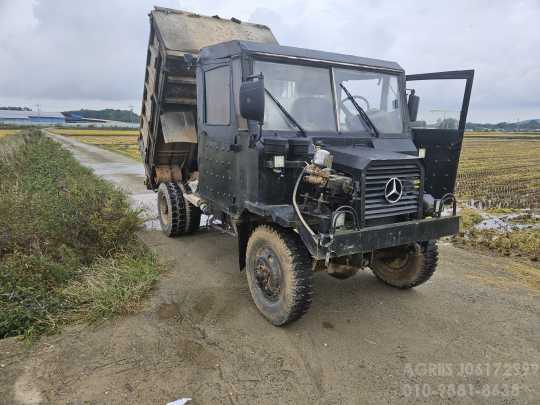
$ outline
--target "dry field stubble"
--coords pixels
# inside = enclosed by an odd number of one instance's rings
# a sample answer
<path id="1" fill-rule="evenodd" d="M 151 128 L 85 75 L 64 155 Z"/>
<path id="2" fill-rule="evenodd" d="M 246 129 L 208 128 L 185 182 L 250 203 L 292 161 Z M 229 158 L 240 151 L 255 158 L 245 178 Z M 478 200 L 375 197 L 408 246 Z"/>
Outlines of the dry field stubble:
<path id="1" fill-rule="evenodd" d="M 461 211 L 462 221 L 462 233 L 454 239 L 457 243 L 477 248 L 484 248 L 502 255 L 520 256 L 537 262 L 540 256 L 540 230 L 537 216 L 540 205 L 540 133 L 474 133 L 470 132 L 465 135 L 460 163 L 457 182 L 457 197 L 463 204 L 488 210 L 489 214 L 477 210 L 465 209 Z M 496 216 L 510 225 L 489 229 L 474 226 L 490 216 Z"/>
<path id="2" fill-rule="evenodd" d="M 91 129 L 65 128 L 55 128 L 49 130 L 49 132 L 65 136 L 73 137 L 79 141 L 85 143 L 90 144 L 125 155 L 137 160 L 140 160 L 137 141 L 138 135 L 138 130 Z"/>
<path id="3" fill-rule="evenodd" d="M 6 136 L 15 134 L 16 133 L 20 130 L 18 129 L 0 129 L 0 138 L 6 137 Z"/>
<path id="4" fill-rule="evenodd" d="M 472 201 L 484 208 L 529 208 L 538 209 L 540 201 L 540 134 L 525 134 L 518 139 L 514 138 L 520 134 L 476 133 L 467 133 L 463 145 L 457 183 L 457 193 L 460 200 L 467 202 Z"/>

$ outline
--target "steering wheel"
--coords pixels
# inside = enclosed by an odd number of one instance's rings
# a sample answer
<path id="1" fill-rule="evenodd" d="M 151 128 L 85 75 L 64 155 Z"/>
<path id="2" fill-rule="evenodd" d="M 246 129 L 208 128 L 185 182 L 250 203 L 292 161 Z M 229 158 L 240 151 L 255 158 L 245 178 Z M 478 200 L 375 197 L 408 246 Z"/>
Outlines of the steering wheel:
<path id="1" fill-rule="evenodd" d="M 344 104 L 347 100 L 351 101 L 349 97 L 347 97 L 343 99 L 342 98 L 340 107 L 343 112 L 345 116 L 346 126 L 350 128 L 360 125 L 365 128 L 363 121 L 359 121 L 357 116 L 358 112 L 354 108 L 354 112 L 350 111 Z M 366 98 L 362 96 L 357 95 L 351 97 L 354 99 L 359 99 L 365 103 L 368 111 L 370 107 L 369 102 Z"/>
<path id="2" fill-rule="evenodd" d="M 364 97 L 359 95 L 352 96 L 353 99 L 359 99 L 365 103 L 366 105 L 366 109 L 364 110 L 368 111 L 370 109 L 370 105 L 368 100 Z M 344 106 L 345 101 L 349 100 L 350 102 L 350 98 L 348 97 L 347 97 L 341 100 L 342 107 L 343 106 Z"/>

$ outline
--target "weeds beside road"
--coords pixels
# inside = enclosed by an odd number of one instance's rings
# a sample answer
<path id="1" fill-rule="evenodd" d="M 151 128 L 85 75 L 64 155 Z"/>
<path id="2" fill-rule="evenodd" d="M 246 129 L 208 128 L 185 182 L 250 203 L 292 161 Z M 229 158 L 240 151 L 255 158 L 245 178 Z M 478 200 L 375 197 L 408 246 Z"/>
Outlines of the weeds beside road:
<path id="1" fill-rule="evenodd" d="M 46 138 L 36 129 L 0 139 L 0 277 L 0 338 L 18 335 L 33 336 L 54 331 L 64 323 L 83 320 L 96 321 L 133 310 L 149 290 L 158 276 L 159 268 L 155 258 L 138 240 L 135 233 L 140 225 L 138 213 L 130 207 L 125 196 L 109 183 L 94 176 L 90 170 L 83 167 L 60 145 Z"/>

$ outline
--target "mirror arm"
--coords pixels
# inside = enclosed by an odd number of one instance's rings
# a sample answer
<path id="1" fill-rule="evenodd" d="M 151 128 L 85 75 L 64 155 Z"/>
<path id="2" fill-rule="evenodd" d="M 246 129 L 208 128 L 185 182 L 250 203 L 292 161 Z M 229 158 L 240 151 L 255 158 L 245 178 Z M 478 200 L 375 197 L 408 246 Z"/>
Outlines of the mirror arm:
<path id="1" fill-rule="evenodd" d="M 245 81 L 251 81 L 255 79 L 263 80 L 264 78 L 264 76 L 262 72 L 258 73 L 260 74 L 255 75 L 251 75 L 246 77 Z"/>

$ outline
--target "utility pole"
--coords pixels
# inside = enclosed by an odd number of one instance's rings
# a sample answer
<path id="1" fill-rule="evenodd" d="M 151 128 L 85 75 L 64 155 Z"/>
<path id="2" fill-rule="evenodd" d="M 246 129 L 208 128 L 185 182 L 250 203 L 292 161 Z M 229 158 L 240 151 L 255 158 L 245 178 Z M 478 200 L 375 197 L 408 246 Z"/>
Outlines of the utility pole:
<path id="1" fill-rule="evenodd" d="M 37 107 L 37 113 L 39 117 L 40 115 L 40 104 L 38 103 L 39 104 L 35 104 L 36 109 Z"/>
<path id="2" fill-rule="evenodd" d="M 133 114 L 134 114 L 133 112 L 134 106 L 130 104 L 129 107 L 129 111 L 131 112 L 130 117 L 130 122 L 134 122 L 133 119 Z"/>

